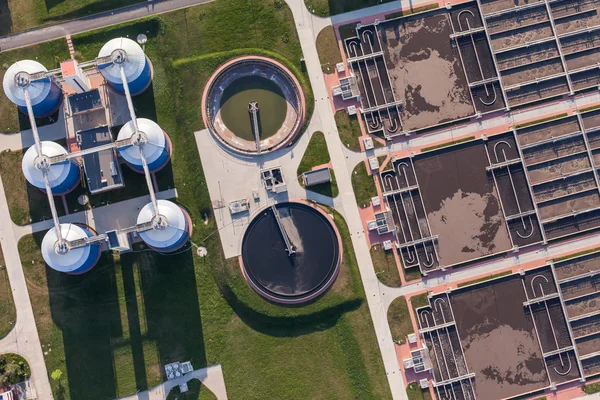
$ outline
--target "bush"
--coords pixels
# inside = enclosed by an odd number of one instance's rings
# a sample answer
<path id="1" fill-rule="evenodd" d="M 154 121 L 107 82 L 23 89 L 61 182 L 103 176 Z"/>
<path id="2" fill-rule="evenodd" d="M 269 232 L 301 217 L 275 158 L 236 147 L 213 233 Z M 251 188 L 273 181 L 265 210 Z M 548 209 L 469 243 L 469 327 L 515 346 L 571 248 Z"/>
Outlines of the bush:
<path id="1" fill-rule="evenodd" d="M 14 354 L 6 354 L 0 356 L 0 387 L 6 386 L 24 381 L 28 379 L 30 375 L 30 369 L 28 364 L 25 359 L 18 355 Z"/>

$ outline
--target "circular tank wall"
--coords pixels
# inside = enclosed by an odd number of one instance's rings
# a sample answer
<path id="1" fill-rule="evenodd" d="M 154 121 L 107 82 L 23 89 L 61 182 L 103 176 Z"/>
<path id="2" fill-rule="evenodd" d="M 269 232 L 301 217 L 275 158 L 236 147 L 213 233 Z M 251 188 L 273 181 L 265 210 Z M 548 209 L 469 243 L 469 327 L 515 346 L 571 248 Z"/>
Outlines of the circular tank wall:
<path id="1" fill-rule="evenodd" d="M 141 232 L 140 236 L 145 243 L 151 248 L 159 252 L 173 252 L 179 249 L 185 245 L 189 239 L 191 234 L 191 219 L 188 213 L 182 208 L 173 202 L 166 200 L 157 200 L 159 216 L 155 217 L 153 204 L 149 203 L 139 212 L 137 220 L 137 225 L 153 222 L 156 228 Z"/>
<path id="2" fill-rule="evenodd" d="M 140 144 L 143 145 L 144 156 L 151 172 L 159 170 L 169 162 L 171 145 L 168 136 L 160 127 L 157 123 L 151 120 L 143 118 L 137 118 L 138 129 L 141 134 L 138 140 L 134 135 L 134 126 L 133 121 L 129 121 L 120 129 L 117 140 L 132 139 L 132 145 L 119 148 L 119 152 L 130 167 L 139 172 L 143 172 L 143 168 L 140 150 Z M 133 144 L 137 141 L 141 142 L 139 145 Z"/>
<path id="3" fill-rule="evenodd" d="M 252 220 L 248 226 L 242 241 L 242 266 L 245 277 L 252 288 L 259 294 L 270 301 L 286 304 L 296 304 L 310 301 L 325 292 L 333 283 L 338 275 L 341 258 L 341 246 L 339 236 L 332 222 L 322 211 L 303 203 L 289 202 L 276 204 L 282 225 L 290 242 L 295 250 L 295 254 L 288 255 L 286 243 L 272 208 L 268 207 L 259 212 Z"/>
<path id="4" fill-rule="evenodd" d="M 41 146 L 43 157 L 38 157 L 38 153 L 36 145 L 32 146 L 26 151 L 22 161 L 22 170 L 28 182 L 41 190 L 45 191 L 44 173 L 43 170 L 45 161 L 50 157 L 67 154 L 67 150 L 57 143 L 48 141 L 41 141 Z M 73 160 L 68 160 L 63 162 L 54 164 L 48 167 L 48 178 L 53 195 L 60 195 L 68 193 L 72 190 L 79 184 L 81 173 L 79 166 Z"/>
<path id="5" fill-rule="evenodd" d="M 268 58 L 256 56 L 249 56 L 232 60 L 220 67 L 210 79 L 205 88 L 202 101 L 202 112 L 205 123 L 212 135 L 224 146 L 234 151 L 246 154 L 257 154 L 256 130 L 259 134 L 261 153 L 272 151 L 287 146 L 299 132 L 304 122 L 305 110 L 305 102 L 302 88 L 293 74 L 279 62 Z M 253 103 L 258 107 L 253 107 Z"/>
<path id="6" fill-rule="evenodd" d="M 43 239 L 41 247 L 44 260 L 51 268 L 59 272 L 76 275 L 84 273 L 92 269 L 96 264 L 100 256 L 100 246 L 96 244 L 70 249 L 65 252 L 58 251 L 58 236 L 55 228 L 51 228 L 46 234 Z M 64 240 L 73 241 L 96 235 L 89 227 L 73 224 L 68 224 L 60 224 L 61 236 Z"/>
<path id="7" fill-rule="evenodd" d="M 61 104 L 63 96 L 60 87 L 53 82 L 50 78 L 45 77 L 41 79 L 33 80 L 32 75 L 42 72 L 47 72 L 47 70 L 43 65 L 36 61 L 30 60 L 22 60 L 11 65 L 7 70 L 3 79 L 3 87 L 6 95 L 25 115 L 27 112 L 24 89 L 28 92 L 31 102 L 33 113 L 38 118 L 47 116 L 57 111 Z"/>
<path id="8" fill-rule="evenodd" d="M 111 61 L 98 65 L 98 69 L 112 88 L 119 93 L 124 94 L 125 92 L 121 75 L 121 69 L 124 70 L 129 89 L 132 96 L 142 93 L 151 83 L 152 79 L 152 65 L 149 59 L 145 54 L 142 48 L 133 40 L 126 38 L 115 38 L 106 43 L 99 52 L 98 58 L 110 57 Z"/>

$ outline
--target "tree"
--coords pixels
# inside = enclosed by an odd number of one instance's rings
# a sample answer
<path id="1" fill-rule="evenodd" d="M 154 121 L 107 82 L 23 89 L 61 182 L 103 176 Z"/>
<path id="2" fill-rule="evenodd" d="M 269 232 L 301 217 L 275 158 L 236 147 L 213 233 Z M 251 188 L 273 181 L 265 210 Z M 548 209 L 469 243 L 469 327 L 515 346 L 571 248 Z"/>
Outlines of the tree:
<path id="1" fill-rule="evenodd" d="M 61 379 L 62 375 L 62 371 L 59 369 L 55 369 L 51 374 L 51 376 L 52 380 L 57 381 Z"/>

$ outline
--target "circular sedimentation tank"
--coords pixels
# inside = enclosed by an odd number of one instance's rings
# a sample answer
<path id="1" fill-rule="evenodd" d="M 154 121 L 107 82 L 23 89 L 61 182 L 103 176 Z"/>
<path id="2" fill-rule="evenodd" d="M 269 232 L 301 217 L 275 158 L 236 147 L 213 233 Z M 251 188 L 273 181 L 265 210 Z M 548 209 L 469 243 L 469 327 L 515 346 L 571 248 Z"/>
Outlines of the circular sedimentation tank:
<path id="1" fill-rule="evenodd" d="M 134 96 L 140 94 L 151 84 L 153 71 L 151 62 L 138 43 L 128 38 L 116 38 L 107 42 L 101 49 L 98 55 L 99 59 L 109 60 L 110 61 L 98 63 L 98 69 L 111 87 L 117 92 L 123 94 L 125 93 L 121 72 L 123 68 L 131 95 Z"/>
<path id="2" fill-rule="evenodd" d="M 62 102 L 62 92 L 59 86 L 46 76 L 39 77 L 39 74 L 47 73 L 47 69 L 43 65 L 36 61 L 30 60 L 22 60 L 11 65 L 6 72 L 3 79 L 3 85 L 4 91 L 9 100 L 18 106 L 23 113 L 27 115 L 27 112 L 24 89 L 28 92 L 31 102 L 33 113 L 38 118 L 47 116 L 52 114 L 58 109 Z"/>
<path id="3" fill-rule="evenodd" d="M 138 172 L 143 173 L 143 168 L 140 150 L 143 146 L 144 155 L 150 171 L 154 172 L 159 170 L 166 165 L 170 157 L 171 145 L 168 136 L 157 123 L 151 120 L 143 118 L 137 118 L 137 123 L 139 131 L 135 132 L 133 121 L 129 121 L 120 129 L 117 140 L 131 140 L 131 145 L 125 147 L 119 148 L 119 153 L 131 168 Z"/>
<path id="4" fill-rule="evenodd" d="M 137 224 L 140 225 L 151 223 L 153 228 L 141 232 L 140 236 L 145 243 L 151 248 L 159 252 L 167 253 L 176 251 L 185 245 L 188 241 L 191 235 L 191 219 L 188 213 L 178 205 L 168 200 L 157 200 L 158 213 L 154 212 L 153 203 L 149 203 L 138 213 Z"/>
<path id="5" fill-rule="evenodd" d="M 40 143 L 42 155 L 38 155 L 37 147 L 33 145 L 26 151 L 22 161 L 22 170 L 25 177 L 29 183 L 38 188 L 45 191 L 44 173 L 47 172 L 49 182 L 53 195 L 62 195 L 67 193 L 74 189 L 80 182 L 81 170 L 74 160 L 66 160 L 60 163 L 50 164 L 50 158 L 56 156 L 67 155 L 67 150 L 59 144 L 49 141 L 43 141 Z"/>
<path id="6" fill-rule="evenodd" d="M 242 246 L 242 269 L 249 284 L 260 295 L 273 302 L 285 304 L 297 304 L 307 302 L 314 299 L 326 291 L 333 283 L 338 275 L 341 259 L 341 243 L 338 232 L 327 215 L 318 209 L 303 203 L 295 202 L 277 203 L 275 212 L 272 207 L 267 207 L 258 213 L 251 221 L 243 237 Z M 289 254 L 284 234 L 294 252 Z M 280 225 L 286 233 L 281 232 Z M 279 216 L 279 224 L 276 212 Z"/>
<path id="7" fill-rule="evenodd" d="M 286 67 L 274 60 L 256 56 L 249 56 L 232 60 L 220 67 L 210 79 L 205 88 L 202 103 L 203 118 L 213 136 L 229 149 L 248 154 L 257 153 L 256 136 L 258 130 L 261 153 L 270 151 L 287 146 L 301 129 L 305 114 L 305 102 L 302 89 L 296 78 Z"/>
<path id="8" fill-rule="evenodd" d="M 46 234 L 43 239 L 41 247 L 43 257 L 46 263 L 53 269 L 59 272 L 76 275 L 85 273 L 93 268 L 99 259 L 100 255 L 100 246 L 96 244 L 88 244 L 82 247 L 70 248 L 67 242 L 73 242 L 78 240 L 92 237 L 96 235 L 89 227 L 68 223 L 62 223 L 60 227 L 62 242 L 59 239 L 55 228 L 50 229 Z"/>

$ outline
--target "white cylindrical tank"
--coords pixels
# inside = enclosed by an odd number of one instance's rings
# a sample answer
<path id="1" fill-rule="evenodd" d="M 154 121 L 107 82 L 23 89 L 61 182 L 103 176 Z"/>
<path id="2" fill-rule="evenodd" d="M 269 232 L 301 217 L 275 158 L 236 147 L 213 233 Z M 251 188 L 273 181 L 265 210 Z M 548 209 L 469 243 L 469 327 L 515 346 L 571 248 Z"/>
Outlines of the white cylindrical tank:
<path id="1" fill-rule="evenodd" d="M 168 161 L 170 157 L 170 143 L 167 135 L 156 122 L 143 118 L 137 118 L 139 134 L 135 134 L 133 121 L 129 121 L 120 129 L 117 140 L 131 139 L 132 145 L 119 148 L 119 152 L 128 164 L 135 170 L 139 172 L 143 172 L 143 167 L 140 152 L 140 146 L 143 146 L 143 150 L 146 161 L 151 172 L 161 169 Z"/>
<path id="2" fill-rule="evenodd" d="M 95 266 L 100 256 L 100 246 L 96 244 L 89 244 L 84 246 L 71 249 L 64 243 L 61 245 L 55 228 L 51 228 L 46 234 L 43 239 L 41 248 L 43 257 L 46 263 L 53 269 L 59 272 L 70 274 L 81 274 L 86 272 Z M 73 224 L 60 224 L 61 234 L 63 241 L 74 241 L 95 236 L 95 233 L 89 228 Z"/>
<path id="3" fill-rule="evenodd" d="M 68 160 L 55 164 L 49 165 L 49 158 L 52 157 L 67 154 L 67 150 L 59 144 L 49 141 L 44 141 L 40 143 L 42 151 L 42 157 L 38 156 L 37 146 L 33 145 L 26 151 L 22 161 L 22 171 L 29 183 L 38 188 L 45 191 L 44 174 L 44 170 L 48 170 L 48 178 L 53 195 L 60 195 L 68 193 L 79 184 L 81 171 L 79 167 L 74 161 Z"/>
<path id="4" fill-rule="evenodd" d="M 43 65 L 36 61 L 30 60 L 22 60 L 11 65 L 6 72 L 3 79 L 3 87 L 6 95 L 23 113 L 27 114 L 27 112 L 24 89 L 28 91 L 34 115 L 37 117 L 45 117 L 55 112 L 61 104 L 62 100 L 62 92 L 59 86 L 48 77 L 42 77 L 38 79 L 31 78 L 35 74 L 48 72 Z"/>
<path id="5" fill-rule="evenodd" d="M 125 93 L 121 76 L 121 69 L 123 67 L 131 95 L 134 96 L 143 92 L 150 84 L 152 80 L 152 66 L 150 60 L 145 54 L 142 48 L 133 40 L 126 38 L 115 38 L 106 43 L 99 52 L 98 58 L 110 57 L 111 61 L 107 63 L 98 63 L 98 68 L 111 87 L 116 91 L 122 94 Z"/>
<path id="6" fill-rule="evenodd" d="M 188 242 L 191 232 L 191 220 L 189 214 L 183 209 L 173 202 L 165 200 L 157 200 L 158 208 L 158 215 L 154 217 L 154 208 L 152 202 L 143 207 L 138 216 L 137 225 L 153 222 L 153 229 L 141 232 L 140 235 L 143 241 L 150 247 L 159 252 L 172 252 L 177 250 Z"/>

